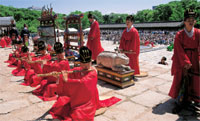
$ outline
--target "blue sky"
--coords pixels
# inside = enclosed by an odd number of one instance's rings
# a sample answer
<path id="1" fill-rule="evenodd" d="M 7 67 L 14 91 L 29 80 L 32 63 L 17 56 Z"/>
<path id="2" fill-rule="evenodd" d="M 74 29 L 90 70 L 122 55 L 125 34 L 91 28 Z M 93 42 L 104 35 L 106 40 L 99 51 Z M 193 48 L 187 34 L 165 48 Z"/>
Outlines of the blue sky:
<path id="1" fill-rule="evenodd" d="M 68 14 L 73 11 L 78 10 L 83 12 L 88 11 L 98 10 L 99 11 L 103 13 L 101 14 L 108 14 L 112 12 L 115 13 L 126 13 L 130 14 L 135 13 L 140 10 L 147 9 L 152 9 L 152 6 L 155 6 L 161 4 L 165 4 L 171 1 L 180 1 L 178 0 L 0 0 L 0 4 L 3 5 L 7 6 L 11 6 L 19 8 L 24 8 L 31 7 L 32 5 L 36 7 L 41 7 L 45 5 L 50 5 L 50 3 L 52 4 L 53 8 L 54 11 L 58 13 L 63 13 Z"/>

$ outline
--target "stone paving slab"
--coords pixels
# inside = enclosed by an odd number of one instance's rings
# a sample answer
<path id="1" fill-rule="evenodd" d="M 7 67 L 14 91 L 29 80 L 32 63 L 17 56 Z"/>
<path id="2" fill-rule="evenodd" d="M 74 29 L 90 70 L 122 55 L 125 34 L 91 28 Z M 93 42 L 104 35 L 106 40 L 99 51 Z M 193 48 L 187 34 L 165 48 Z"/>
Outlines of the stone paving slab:
<path id="1" fill-rule="evenodd" d="M 3 84 L 9 83 L 10 77 L 8 77 L 4 75 L 0 75 L 0 83 L 1 85 L 0 86 L 5 86 Z"/>
<path id="2" fill-rule="evenodd" d="M 166 72 L 159 70 L 154 69 L 150 71 L 148 71 L 149 77 L 155 77 L 160 75 L 166 73 Z"/>
<path id="3" fill-rule="evenodd" d="M 143 106 L 133 103 L 129 101 L 126 102 L 125 102 L 116 106 L 113 107 L 105 112 L 105 114 L 102 114 L 105 116 L 115 121 L 133 121 L 134 118 L 138 115 L 144 112 L 146 112 L 144 111 L 148 109 Z"/>
<path id="4" fill-rule="evenodd" d="M 162 79 L 156 77 L 152 77 L 145 80 L 136 82 L 138 83 L 136 84 L 139 84 L 143 86 L 144 87 L 153 88 L 160 85 L 164 84 L 166 81 Z"/>
<path id="5" fill-rule="evenodd" d="M 13 82 L 23 82 L 24 78 L 24 76 L 11 76 L 11 77 L 10 81 Z"/>
<path id="6" fill-rule="evenodd" d="M 131 121 L 176 121 L 174 120 L 180 121 L 177 119 L 179 119 L 177 115 L 166 113 L 162 115 L 157 114 L 153 114 L 152 111 L 150 111 L 144 114 L 142 114 L 142 117 L 141 115 L 139 119 L 135 119 Z"/>
<path id="7" fill-rule="evenodd" d="M 38 107 L 43 110 L 46 111 L 50 109 L 53 105 L 55 102 L 56 101 L 42 101 L 44 102 L 37 103 L 37 107 Z"/>
<path id="8" fill-rule="evenodd" d="M 11 91 L 16 92 L 22 93 L 27 92 L 28 92 L 35 89 L 35 88 L 26 87 L 22 87 L 24 86 L 19 84 L 21 83 L 11 82 L 9 84 L 5 84 L 6 87 L 3 87 L 4 92 L 5 91 L 8 91 L 13 92 Z"/>
<path id="9" fill-rule="evenodd" d="M 160 78 L 164 80 L 171 81 L 173 80 L 173 75 L 172 77 L 170 73 L 171 73 L 170 71 L 169 73 L 161 74 L 156 77 Z"/>
<path id="10" fill-rule="evenodd" d="M 173 77 L 172 77 L 170 72 L 171 66 L 171 60 L 172 52 L 167 52 L 165 49 L 161 50 L 143 53 L 140 54 L 140 70 L 148 72 L 149 76 L 142 78 L 138 78 L 138 81 L 136 81 L 135 85 L 122 89 L 107 83 L 103 81 L 99 80 L 97 85 L 100 95 L 100 99 L 104 99 L 113 96 L 123 99 L 107 109 L 107 111 L 102 115 L 95 117 L 95 121 L 176 121 L 195 121 L 200 120 L 199 117 L 192 116 L 191 112 L 183 111 L 178 115 L 171 114 L 171 111 L 174 106 L 174 100 L 170 99 L 167 95 L 171 86 L 172 81 Z M 31 90 L 37 89 L 28 86 L 24 86 L 20 85 L 20 79 L 23 79 L 23 77 L 15 77 L 11 75 L 11 72 L 14 68 L 7 67 L 8 63 L 3 63 L 8 59 L 9 53 L 12 51 L 9 49 L 5 50 L 0 48 L 1 54 L 0 63 L 0 113 L 3 112 L 3 114 L 0 114 L 0 121 L 21 121 L 34 120 L 38 118 L 47 112 L 51 108 L 55 101 L 51 101 L 45 102 L 41 100 L 36 96 L 32 95 Z M 160 60 L 163 55 L 167 57 L 168 66 L 157 64 Z M 42 121 L 54 121 L 50 115 L 45 115 Z M 112 47 L 108 47 L 112 49 Z"/>
<path id="11" fill-rule="evenodd" d="M 97 116 L 93 119 L 96 121 L 115 121 L 104 116 Z"/>
<path id="12" fill-rule="evenodd" d="M 149 87 L 139 84 L 140 83 L 136 83 L 135 85 L 122 89 L 116 91 L 117 93 L 123 95 L 128 96 L 132 96 L 140 94 L 149 89 L 147 88 Z"/>
<path id="13" fill-rule="evenodd" d="M 13 92 L 4 91 L 0 93 L 0 98 L 2 101 L 3 102 L 11 100 L 19 99 L 24 97 L 25 95 L 21 93 Z M 14 96 L 11 96 L 12 95 Z M 1 104 L 0 103 L 0 105 L 1 105 Z"/>
<path id="14" fill-rule="evenodd" d="M 31 105 L 31 106 L 24 108 L 22 109 L 24 110 L 21 110 L 13 112 L 13 113 L 17 118 L 25 121 L 30 120 L 34 120 L 38 118 L 44 114 L 44 111 L 36 106 L 37 105 Z"/>
<path id="15" fill-rule="evenodd" d="M 0 71 L 0 75 L 8 77 L 11 77 L 12 76 L 11 72 L 13 69 L 14 68 L 10 68 L 6 66 L 7 67 L 1 67 Z"/>
<path id="16" fill-rule="evenodd" d="M 5 115 L 0 115 L 0 121 L 22 121 L 22 119 L 20 119 L 14 115 L 12 114 L 9 114 Z"/>
<path id="17" fill-rule="evenodd" d="M 30 105 L 27 100 L 23 99 L 19 100 L 15 100 L 1 103 L 0 106 L 0 114 L 5 114 L 17 109 L 19 109 Z"/>
<path id="18" fill-rule="evenodd" d="M 151 107 L 152 107 L 160 103 L 168 98 L 168 96 L 161 94 L 158 93 L 150 90 L 148 91 L 147 91 L 143 93 L 132 98 L 130 99 L 133 101 L 137 103 L 138 104 L 140 104 L 144 106 Z"/>
<path id="19" fill-rule="evenodd" d="M 164 94 L 168 95 L 169 91 L 171 87 L 172 82 L 166 82 L 166 83 L 157 87 L 158 91 L 159 91 Z"/>
<path id="20" fill-rule="evenodd" d="M 36 96 L 34 95 L 29 95 L 28 98 L 29 102 L 31 102 L 33 104 L 37 103 L 42 102 L 42 100 Z"/>

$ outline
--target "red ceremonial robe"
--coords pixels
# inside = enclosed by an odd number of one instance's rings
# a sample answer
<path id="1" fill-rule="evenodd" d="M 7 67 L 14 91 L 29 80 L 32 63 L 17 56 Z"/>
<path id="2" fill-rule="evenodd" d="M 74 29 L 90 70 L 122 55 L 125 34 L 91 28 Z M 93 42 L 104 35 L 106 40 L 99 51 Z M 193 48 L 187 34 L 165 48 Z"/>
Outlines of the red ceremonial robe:
<path id="1" fill-rule="evenodd" d="M 31 69 L 28 70 L 25 75 L 24 79 L 24 83 L 22 83 L 22 85 L 35 87 L 36 86 L 39 84 L 40 84 L 41 78 L 38 78 L 36 74 L 42 74 L 42 65 L 38 63 L 32 63 L 34 64 L 29 64 L 31 65 Z M 51 58 L 50 54 L 46 54 L 46 55 L 39 56 L 38 58 L 34 58 L 32 59 L 33 61 L 36 60 L 51 60 Z"/>
<path id="2" fill-rule="evenodd" d="M 47 76 L 49 77 L 44 77 L 41 82 L 40 86 L 35 90 L 34 89 L 33 94 L 37 96 L 44 101 L 48 101 L 57 99 L 57 97 L 55 93 L 57 92 L 57 83 L 56 85 L 57 78 L 56 78 L 52 76 Z M 49 73 L 54 71 L 61 72 L 63 70 L 69 70 L 70 68 L 68 60 L 62 60 L 60 61 L 56 60 L 55 62 L 48 64 L 44 65 L 43 69 L 43 73 Z"/>
<path id="3" fill-rule="evenodd" d="M 20 55 L 15 55 L 19 53 L 19 50 L 17 49 L 15 50 L 14 51 L 14 52 L 9 54 L 9 57 L 7 61 L 5 61 L 5 63 L 9 63 L 9 64 L 14 62 L 16 60 L 15 57 Z"/>
<path id="4" fill-rule="evenodd" d="M 11 53 L 10 52 L 9 57 L 7 61 L 4 61 L 4 63 L 10 63 L 11 61 L 14 57 L 13 58 L 13 53 Z"/>
<path id="5" fill-rule="evenodd" d="M 99 100 L 99 96 L 97 88 L 97 73 L 95 70 L 88 72 L 79 72 L 73 73 L 68 75 L 68 81 L 64 83 L 63 77 L 61 74 L 58 86 L 57 93 L 59 97 L 51 109 L 49 113 L 51 114 L 54 119 L 57 119 L 69 121 L 93 121 L 94 119 L 95 114 L 96 110 L 102 107 L 107 107 L 112 105 L 116 103 L 121 100 L 121 99 L 114 97 L 101 101 Z M 82 70 L 80 69 L 82 68 L 78 67 L 73 69 L 71 70 Z"/>
<path id="6" fill-rule="evenodd" d="M 35 73 L 33 69 L 34 65 L 35 64 L 29 64 L 29 66 L 26 71 L 25 74 L 24 78 L 24 82 L 20 84 L 23 85 L 28 86 L 31 84 L 29 83 L 31 78 Z M 40 58 L 38 57 L 34 57 L 33 56 L 32 61 L 38 60 Z"/>
<path id="7" fill-rule="evenodd" d="M 9 54 L 9 57 L 7 61 L 4 61 L 4 63 L 11 63 L 13 61 L 13 59 L 16 59 L 14 57 L 15 54 L 14 54 L 15 52 L 14 53 L 11 53 Z M 16 50 L 15 50 L 16 51 Z"/>
<path id="8" fill-rule="evenodd" d="M 129 59 L 129 66 L 132 67 L 130 68 L 135 70 L 134 74 L 140 74 L 139 64 L 139 60 L 140 46 L 140 41 L 138 32 L 133 26 L 129 32 L 127 32 L 127 28 L 124 30 L 121 38 L 119 48 L 125 50 L 125 51 L 129 51 L 131 50 L 136 53 L 131 54 L 125 53 L 127 57 L 128 55 Z"/>
<path id="9" fill-rule="evenodd" d="M 7 45 L 7 47 L 11 47 L 11 41 L 10 37 L 6 37 L 8 38 L 5 38 Z"/>
<path id="10" fill-rule="evenodd" d="M 52 46 L 49 44 L 48 44 L 47 49 L 48 53 L 50 51 L 52 51 Z"/>
<path id="11" fill-rule="evenodd" d="M 172 98 L 176 98 L 178 97 L 181 85 L 181 81 L 183 76 L 183 70 L 185 65 L 188 64 L 192 64 L 191 70 L 195 73 L 200 74 L 199 63 L 200 52 L 198 52 L 198 48 L 200 48 L 199 43 L 200 45 L 200 30 L 195 28 L 194 29 L 194 33 L 192 37 L 188 37 L 184 30 L 179 31 L 176 35 L 174 43 L 174 54 L 172 58 L 173 63 L 172 64 L 172 70 L 171 68 L 172 75 L 174 75 L 173 81 L 169 94 Z M 192 101 L 200 102 L 200 77 L 198 76 L 192 76 L 192 78 L 189 85 L 188 86 L 189 100 L 194 100 Z"/>
<path id="12" fill-rule="evenodd" d="M 88 35 L 87 47 L 92 51 L 92 59 L 95 60 L 96 60 L 96 59 L 100 52 L 101 54 L 102 50 L 103 52 L 104 50 L 101 45 L 100 38 L 100 32 L 99 25 L 97 21 L 94 21 L 91 26 L 90 31 Z M 93 39 L 90 38 L 92 37 Z"/>
<path id="13" fill-rule="evenodd" d="M 26 70 L 30 69 L 30 66 L 26 61 L 22 60 L 18 60 L 18 64 L 17 68 L 12 71 L 12 74 L 15 76 L 25 76 Z M 28 53 L 23 53 L 21 57 L 28 57 Z M 35 54 L 34 53 L 30 53 L 30 56 L 35 56 Z"/>
<path id="14" fill-rule="evenodd" d="M 14 52 L 15 56 L 14 58 L 13 54 L 10 54 L 9 56 L 9 60 L 7 62 L 9 63 L 8 67 L 17 67 L 18 66 L 18 62 L 20 62 L 15 58 L 20 58 L 22 53 L 21 48 L 18 49 Z"/>
<path id="15" fill-rule="evenodd" d="M 7 43 L 5 37 L 1 38 L 0 42 L 0 46 L 3 48 L 7 47 Z"/>
<path id="16" fill-rule="evenodd" d="M 144 46 L 150 45 L 148 44 L 150 43 L 149 40 L 146 40 L 144 44 Z"/>

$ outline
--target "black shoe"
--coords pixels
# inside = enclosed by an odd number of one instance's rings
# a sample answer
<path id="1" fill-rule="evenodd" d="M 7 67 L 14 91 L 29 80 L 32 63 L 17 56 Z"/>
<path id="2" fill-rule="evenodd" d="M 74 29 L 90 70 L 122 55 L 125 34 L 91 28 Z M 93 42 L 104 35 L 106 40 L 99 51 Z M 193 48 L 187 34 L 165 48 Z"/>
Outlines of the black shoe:
<path id="1" fill-rule="evenodd" d="M 175 114 L 176 114 L 180 113 L 183 108 L 182 106 L 176 103 L 174 108 L 172 109 L 172 113 Z"/>
<path id="2" fill-rule="evenodd" d="M 133 78 L 131 78 L 135 81 L 139 81 L 138 80 L 133 74 Z"/>

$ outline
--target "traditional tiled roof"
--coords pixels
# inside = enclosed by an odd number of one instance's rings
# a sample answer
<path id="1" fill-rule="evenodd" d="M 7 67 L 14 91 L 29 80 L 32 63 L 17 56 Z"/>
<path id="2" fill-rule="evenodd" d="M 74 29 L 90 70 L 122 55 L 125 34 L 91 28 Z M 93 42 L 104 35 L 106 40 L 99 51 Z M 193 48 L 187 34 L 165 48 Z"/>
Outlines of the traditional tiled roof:
<path id="1" fill-rule="evenodd" d="M 9 17 L 0 17 L 0 27 L 4 27 L 9 26 L 11 25 L 11 21 L 15 19 L 11 16 Z"/>
<path id="2" fill-rule="evenodd" d="M 178 28 L 183 26 L 183 22 L 157 22 L 159 23 L 154 22 L 152 23 L 136 23 L 132 25 L 136 28 Z M 126 24 L 101 24 L 99 25 L 100 29 L 110 29 L 125 28 L 126 26 Z"/>

